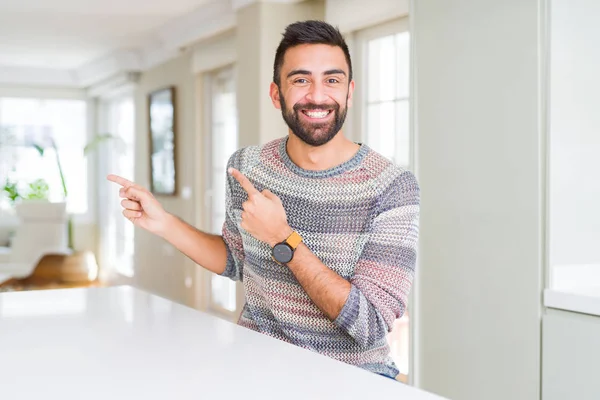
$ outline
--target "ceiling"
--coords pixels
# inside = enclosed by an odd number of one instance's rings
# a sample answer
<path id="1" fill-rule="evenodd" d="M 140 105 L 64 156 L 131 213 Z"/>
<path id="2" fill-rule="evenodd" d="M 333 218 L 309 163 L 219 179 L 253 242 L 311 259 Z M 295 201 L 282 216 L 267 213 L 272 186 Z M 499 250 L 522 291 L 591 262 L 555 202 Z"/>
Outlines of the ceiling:
<path id="1" fill-rule="evenodd" d="M 0 66 L 60 69 L 75 69 L 118 50 L 147 45 L 152 38 L 152 33 L 168 23 L 209 3 L 228 0 L 19 0 L 0 0 Z"/>

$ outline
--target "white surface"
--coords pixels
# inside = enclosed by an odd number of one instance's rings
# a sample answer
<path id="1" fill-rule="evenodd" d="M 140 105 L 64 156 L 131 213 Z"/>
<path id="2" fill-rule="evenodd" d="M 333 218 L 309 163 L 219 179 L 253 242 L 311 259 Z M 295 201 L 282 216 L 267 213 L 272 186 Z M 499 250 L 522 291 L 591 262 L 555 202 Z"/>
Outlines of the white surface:
<path id="1" fill-rule="evenodd" d="M 551 280 L 550 287 L 544 291 L 544 305 L 547 307 L 595 315 L 600 317 L 600 264 L 595 264 L 587 265 L 568 265 L 554 266 L 551 270 Z"/>
<path id="2" fill-rule="evenodd" d="M 585 292 L 589 292 L 590 289 L 596 288 L 600 295 L 600 264 L 575 264 L 571 265 L 565 265 L 553 266 L 551 269 L 550 289 L 565 291 L 577 291 L 581 289 Z"/>
<path id="3" fill-rule="evenodd" d="M 192 73 L 197 74 L 206 72 L 232 64 L 236 61 L 236 40 L 235 31 L 231 31 L 209 40 L 204 41 L 195 45 L 193 49 L 192 62 Z"/>
<path id="4" fill-rule="evenodd" d="M 83 2 L 75 0 L 1 0 L 0 5 L 0 65 L 23 66 L 51 68 L 75 68 L 115 50 L 143 44 L 148 40 L 147 34 L 180 15 L 187 13 L 210 0 L 171 0 L 167 2 L 159 0 L 134 0 L 123 2 L 112 0 L 88 0 Z"/>
<path id="5" fill-rule="evenodd" d="M 550 265 L 600 263 L 600 180 L 597 175 L 600 170 L 600 119 L 598 94 L 600 90 L 600 49 L 597 42 L 600 32 L 598 17 L 600 13 L 600 2 L 596 0 L 551 0 L 551 47 L 550 152 L 550 221 Z"/>
<path id="6" fill-rule="evenodd" d="M 564 290 L 546 289 L 544 291 L 544 304 L 546 307 L 595 315 L 600 317 L 600 288 L 579 288 L 568 291 Z"/>
<path id="7" fill-rule="evenodd" d="M 0 293 L 0 386 L 3 398 L 28 400 L 41 398 L 80 399 L 279 399 L 401 399 L 432 400 L 440 398 L 389 379 L 246 329 L 225 321 L 129 287 Z"/>
<path id="8" fill-rule="evenodd" d="M 409 10 L 409 0 L 369 0 L 368 4 L 363 0 L 326 0 L 325 5 L 326 21 L 339 28 L 341 32 L 345 34 L 358 30 L 384 23 L 393 19 L 399 18 L 407 15 Z"/>
<path id="9" fill-rule="evenodd" d="M 600 381 L 597 376 L 600 365 L 600 318 L 575 313 L 553 310 L 549 310 L 543 319 L 543 375 L 542 400 L 563 400 L 567 399 L 580 400 L 596 400 L 600 398 Z"/>
<path id="10" fill-rule="evenodd" d="M 540 120 L 538 46 L 539 0 L 415 0 L 412 23 L 416 55 L 416 170 L 422 192 L 421 233 L 415 293 L 417 298 L 415 314 L 418 331 L 416 337 L 417 378 L 419 386 L 453 399 L 468 400 L 528 400 L 540 398 L 541 301 L 543 196 Z"/>

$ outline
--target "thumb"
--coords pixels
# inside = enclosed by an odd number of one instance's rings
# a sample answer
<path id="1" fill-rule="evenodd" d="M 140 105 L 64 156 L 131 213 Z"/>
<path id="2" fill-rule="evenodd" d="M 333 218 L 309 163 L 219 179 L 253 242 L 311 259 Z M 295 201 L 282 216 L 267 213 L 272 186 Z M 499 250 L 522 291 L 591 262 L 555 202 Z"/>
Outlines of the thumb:
<path id="1" fill-rule="evenodd" d="M 122 197 L 128 198 L 128 199 L 136 201 L 142 201 L 147 200 L 146 196 L 146 193 L 142 190 L 136 187 L 132 186 L 122 190 Z"/>
<path id="2" fill-rule="evenodd" d="M 133 186 L 125 189 L 124 193 L 125 197 L 131 200 L 139 202 L 143 209 L 148 213 L 153 214 L 156 210 L 157 203 L 151 193 L 144 189 L 137 187 Z"/>
<path id="3" fill-rule="evenodd" d="M 267 199 L 274 200 L 279 200 L 279 198 L 277 196 L 267 189 L 266 189 L 262 191 L 262 195 L 266 197 Z"/>

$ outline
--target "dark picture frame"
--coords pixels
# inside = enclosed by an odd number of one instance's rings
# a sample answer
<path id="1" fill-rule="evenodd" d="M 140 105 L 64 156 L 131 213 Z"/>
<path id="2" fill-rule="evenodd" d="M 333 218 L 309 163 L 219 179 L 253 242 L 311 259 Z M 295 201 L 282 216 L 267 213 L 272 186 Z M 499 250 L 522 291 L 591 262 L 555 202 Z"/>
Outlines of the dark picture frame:
<path id="1" fill-rule="evenodd" d="M 175 196 L 177 192 L 176 144 L 177 132 L 177 128 L 176 91 L 174 86 L 170 86 L 153 91 L 148 94 L 148 115 L 150 162 L 150 189 L 152 193 L 158 195 Z"/>

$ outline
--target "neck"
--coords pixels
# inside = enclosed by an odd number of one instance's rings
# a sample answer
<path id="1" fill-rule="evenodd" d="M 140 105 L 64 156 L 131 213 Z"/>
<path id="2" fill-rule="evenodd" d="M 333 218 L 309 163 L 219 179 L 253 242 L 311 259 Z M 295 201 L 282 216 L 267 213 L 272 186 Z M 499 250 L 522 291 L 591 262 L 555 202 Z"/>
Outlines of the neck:
<path id="1" fill-rule="evenodd" d="M 315 147 L 307 144 L 300 139 L 290 131 L 286 149 L 289 157 L 298 167 L 306 170 L 317 171 L 326 170 L 337 166 L 351 159 L 359 149 L 359 145 L 347 139 L 341 131 L 331 140 L 324 145 Z"/>

